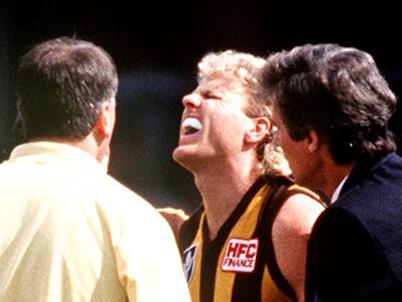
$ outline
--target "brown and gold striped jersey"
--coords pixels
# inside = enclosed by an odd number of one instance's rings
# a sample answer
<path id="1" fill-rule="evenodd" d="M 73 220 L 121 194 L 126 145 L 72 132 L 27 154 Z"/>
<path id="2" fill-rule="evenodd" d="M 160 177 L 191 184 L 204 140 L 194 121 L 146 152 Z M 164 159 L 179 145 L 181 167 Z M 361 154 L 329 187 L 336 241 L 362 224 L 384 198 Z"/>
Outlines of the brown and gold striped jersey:
<path id="1" fill-rule="evenodd" d="M 293 290 L 282 274 L 275 259 L 275 254 L 272 242 L 272 226 L 276 216 L 284 202 L 290 195 L 302 192 L 311 196 L 319 202 L 318 195 L 296 185 L 287 178 L 279 177 L 275 178 L 260 178 L 247 192 L 231 215 L 220 229 L 215 240 L 209 240 L 208 231 L 208 223 L 202 206 L 183 226 L 180 236 L 180 247 L 183 258 L 184 268 L 192 297 L 194 302 L 252 301 L 291 301 L 295 299 Z"/>

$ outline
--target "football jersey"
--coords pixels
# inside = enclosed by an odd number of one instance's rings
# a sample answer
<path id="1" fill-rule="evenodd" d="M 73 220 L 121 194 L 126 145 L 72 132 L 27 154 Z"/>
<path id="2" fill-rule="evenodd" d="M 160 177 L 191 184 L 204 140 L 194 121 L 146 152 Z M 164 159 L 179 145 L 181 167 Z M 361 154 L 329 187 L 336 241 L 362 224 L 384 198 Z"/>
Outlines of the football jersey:
<path id="1" fill-rule="evenodd" d="M 320 202 L 318 196 L 310 191 L 294 184 L 289 179 L 282 177 L 268 179 L 261 178 L 249 189 L 231 215 L 222 226 L 214 240 L 209 240 L 208 223 L 202 206 L 183 226 L 180 236 L 180 247 L 183 259 L 183 264 L 191 294 L 193 302 L 247 301 L 290 301 L 295 300 L 295 293 L 282 274 L 275 259 L 275 255 L 272 241 L 272 226 L 276 216 L 284 202 L 290 195 L 298 193 L 305 193 Z"/>

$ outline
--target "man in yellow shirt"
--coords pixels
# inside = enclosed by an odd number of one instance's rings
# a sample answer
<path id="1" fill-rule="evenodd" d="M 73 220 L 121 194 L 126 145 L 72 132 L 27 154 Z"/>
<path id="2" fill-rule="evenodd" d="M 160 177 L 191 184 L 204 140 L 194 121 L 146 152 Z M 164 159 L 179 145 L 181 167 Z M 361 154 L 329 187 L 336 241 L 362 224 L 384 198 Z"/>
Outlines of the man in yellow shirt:
<path id="1" fill-rule="evenodd" d="M 190 301 L 174 237 L 167 223 L 149 203 L 106 174 L 110 153 L 110 144 L 115 122 L 115 99 L 118 83 L 115 66 L 109 55 L 102 49 L 89 42 L 64 37 L 38 44 L 22 57 L 17 74 L 18 112 L 23 143 L 13 150 L 9 159 L 0 165 L 0 301 Z"/>

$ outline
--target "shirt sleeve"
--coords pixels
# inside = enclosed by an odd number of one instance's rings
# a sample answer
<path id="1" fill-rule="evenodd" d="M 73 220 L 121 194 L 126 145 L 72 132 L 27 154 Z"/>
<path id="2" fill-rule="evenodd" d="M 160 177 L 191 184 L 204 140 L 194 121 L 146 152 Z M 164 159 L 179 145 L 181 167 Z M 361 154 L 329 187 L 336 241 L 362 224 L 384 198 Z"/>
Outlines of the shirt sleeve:
<path id="1" fill-rule="evenodd" d="M 120 213 L 118 233 L 115 232 L 115 251 L 118 273 L 122 284 L 125 288 L 130 301 L 142 301 L 146 302 L 161 301 L 175 302 L 180 301 L 190 301 L 188 287 L 186 283 L 176 242 L 173 234 L 168 224 L 161 215 L 159 215 L 155 209 L 146 204 L 141 206 L 133 211 L 124 211 Z"/>

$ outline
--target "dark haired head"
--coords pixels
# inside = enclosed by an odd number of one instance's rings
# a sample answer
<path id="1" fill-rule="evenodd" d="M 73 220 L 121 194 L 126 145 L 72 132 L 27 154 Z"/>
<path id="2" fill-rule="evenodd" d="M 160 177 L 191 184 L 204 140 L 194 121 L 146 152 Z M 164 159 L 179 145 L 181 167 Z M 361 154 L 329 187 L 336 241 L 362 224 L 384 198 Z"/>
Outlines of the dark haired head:
<path id="1" fill-rule="evenodd" d="M 117 93 L 118 80 L 115 65 L 109 54 L 101 48 L 89 42 L 66 37 L 62 37 L 36 45 L 21 58 L 17 74 L 18 121 L 23 141 L 27 141 L 39 138 L 55 138 L 77 140 L 81 139 L 88 135 L 95 125 L 99 112 L 101 102 L 111 101 Z"/>
<path id="2" fill-rule="evenodd" d="M 348 48 L 333 44 L 324 44 L 312 45 L 308 44 L 291 50 L 277 53 L 270 56 L 260 74 L 261 86 L 260 94 L 265 98 L 274 101 L 289 133 L 292 138 L 297 141 L 305 138 L 312 129 L 316 130 L 324 141 L 329 145 L 332 157 L 340 164 L 349 163 L 362 158 L 371 158 L 380 153 L 387 153 L 395 150 L 395 144 L 392 136 L 388 129 L 388 121 L 396 106 L 396 98 L 385 80 L 381 75 L 372 57 L 365 52 L 354 48 Z"/>

